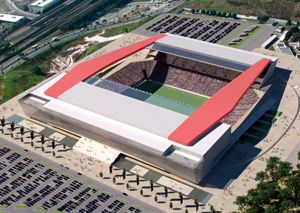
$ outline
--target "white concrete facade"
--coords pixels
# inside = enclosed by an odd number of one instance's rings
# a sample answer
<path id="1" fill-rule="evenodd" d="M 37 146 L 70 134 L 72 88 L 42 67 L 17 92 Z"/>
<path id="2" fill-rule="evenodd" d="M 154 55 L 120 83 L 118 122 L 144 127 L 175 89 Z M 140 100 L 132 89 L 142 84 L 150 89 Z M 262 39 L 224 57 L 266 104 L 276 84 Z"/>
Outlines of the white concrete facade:
<path id="1" fill-rule="evenodd" d="M 209 131 L 190 146 L 185 146 L 169 140 L 168 135 L 176 129 L 187 117 L 133 98 L 101 88 L 81 82 L 71 88 L 56 99 L 45 95 L 45 91 L 66 74 L 61 72 L 20 100 L 21 105 L 27 116 L 31 117 L 69 131 L 80 136 L 86 137 L 111 147 L 124 153 L 161 168 L 177 176 L 193 182 L 200 182 L 233 144 L 231 126 L 221 122 Z M 230 63 L 237 66 L 249 67 L 264 57 L 263 55 L 234 49 L 191 39 L 175 36 L 168 36 L 159 40 L 148 48 L 157 49 L 164 51 L 166 47 L 175 52 L 182 51 L 190 56 L 198 56 L 208 58 L 214 62 Z M 271 77 L 278 59 L 269 57 L 271 62 L 263 81 L 267 81 Z M 188 58 L 186 54 L 181 57 Z"/>
<path id="2" fill-rule="evenodd" d="M 60 74 L 32 92 L 29 96 L 24 97 L 20 101 L 22 107 L 28 116 L 59 127 L 83 136 L 87 137 L 121 151 L 125 154 L 135 157 L 155 165 L 178 176 L 193 182 L 199 182 L 209 171 L 214 164 L 217 163 L 217 159 L 231 146 L 231 126 L 227 124 L 221 124 L 202 138 L 200 138 L 198 142 L 191 146 L 183 146 L 167 139 L 167 137 L 157 135 L 134 126 L 130 125 L 78 106 L 72 104 L 60 99 L 55 99 L 44 95 L 44 91 L 65 74 Z"/>
<path id="3" fill-rule="evenodd" d="M 0 13 L 0 21 L 6 22 L 15 23 L 19 22 L 24 19 L 24 16 L 20 16 L 16 15 L 6 14 Z"/>
<path id="4" fill-rule="evenodd" d="M 28 6 L 30 11 L 33 13 L 40 13 L 40 14 L 44 12 L 44 11 L 57 4 L 62 1 L 60 0 L 38 0 Z"/>

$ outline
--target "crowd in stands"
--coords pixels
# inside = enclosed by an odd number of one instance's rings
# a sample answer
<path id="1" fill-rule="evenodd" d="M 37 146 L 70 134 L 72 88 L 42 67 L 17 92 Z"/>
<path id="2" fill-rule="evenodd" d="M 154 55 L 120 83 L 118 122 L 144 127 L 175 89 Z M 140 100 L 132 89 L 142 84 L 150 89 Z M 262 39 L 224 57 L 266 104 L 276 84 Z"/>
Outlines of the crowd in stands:
<path id="1" fill-rule="evenodd" d="M 133 62 L 129 64 L 117 72 L 107 78 L 109 80 L 129 86 L 133 86 L 145 79 L 149 78 L 157 63 L 157 61 L 153 60 L 148 60 L 150 61 Z"/>
<path id="2" fill-rule="evenodd" d="M 152 74 L 151 77 L 152 80 L 156 81 L 187 90 L 201 94 L 209 97 L 213 95 L 224 86 L 228 83 L 227 81 L 223 80 L 210 76 L 206 75 L 202 75 L 197 72 L 187 71 L 176 67 L 170 66 L 165 66 L 166 70 L 161 69 L 158 71 L 155 70 Z M 160 73 L 163 72 L 162 74 Z"/>
<path id="3" fill-rule="evenodd" d="M 239 75 L 239 73 L 235 71 L 202 62 L 193 61 L 191 60 L 169 55 L 165 55 L 165 57 L 159 57 L 159 61 L 156 60 L 150 61 L 133 62 L 123 68 L 119 71 L 107 78 L 109 80 L 132 87 L 143 81 L 148 79 L 190 91 L 210 97 L 212 96 L 233 79 Z M 258 97 L 254 91 L 251 88 L 245 95 L 234 110 L 222 120 L 225 122 L 232 125 L 249 109 L 251 108 L 258 99 Z"/>
<path id="4" fill-rule="evenodd" d="M 226 116 L 222 121 L 222 122 L 233 125 L 244 115 L 246 111 L 247 111 L 257 102 L 259 98 L 253 89 L 249 89 L 248 91 L 240 101 L 238 104 L 231 113 Z"/>
<path id="5" fill-rule="evenodd" d="M 168 54 L 163 54 L 165 55 L 164 57 L 161 53 L 160 57 L 164 60 L 166 64 L 184 69 L 202 73 L 208 75 L 216 77 L 221 79 L 230 80 L 230 81 L 237 77 L 240 73 L 231 69 L 214 65 L 202 62 L 189 59 L 176 56 Z"/>

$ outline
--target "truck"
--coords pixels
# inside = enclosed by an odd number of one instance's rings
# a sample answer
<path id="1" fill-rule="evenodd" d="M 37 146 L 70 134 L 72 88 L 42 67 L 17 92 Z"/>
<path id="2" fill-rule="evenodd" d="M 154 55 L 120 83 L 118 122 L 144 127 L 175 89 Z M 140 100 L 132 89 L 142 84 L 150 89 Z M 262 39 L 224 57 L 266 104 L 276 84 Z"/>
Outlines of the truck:
<path id="1" fill-rule="evenodd" d="M 59 40 L 59 38 L 58 37 L 54 37 L 53 39 L 52 37 L 52 42 L 60 41 Z"/>

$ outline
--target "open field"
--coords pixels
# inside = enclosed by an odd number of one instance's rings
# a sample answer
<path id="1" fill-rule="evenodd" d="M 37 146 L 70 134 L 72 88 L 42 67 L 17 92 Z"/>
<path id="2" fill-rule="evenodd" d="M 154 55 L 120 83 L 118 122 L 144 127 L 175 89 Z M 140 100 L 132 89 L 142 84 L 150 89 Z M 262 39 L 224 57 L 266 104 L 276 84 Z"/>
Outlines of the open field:
<path id="1" fill-rule="evenodd" d="M 187 7 L 196 8 L 203 9 L 201 8 L 235 13 L 239 14 L 252 15 L 268 15 L 272 17 L 287 19 L 290 18 L 297 20 L 300 20 L 300 2 L 297 0 L 261 0 L 257 1 L 249 0 L 190 0 L 182 7 Z"/>
<path id="2" fill-rule="evenodd" d="M 163 85 L 157 82 L 151 81 L 144 81 L 144 82 L 139 85 L 138 85 L 137 89 L 154 94 L 160 96 L 182 103 L 190 105 L 194 107 L 198 107 L 204 103 L 208 98 L 203 96 L 202 96 L 179 89 L 165 85 Z"/>

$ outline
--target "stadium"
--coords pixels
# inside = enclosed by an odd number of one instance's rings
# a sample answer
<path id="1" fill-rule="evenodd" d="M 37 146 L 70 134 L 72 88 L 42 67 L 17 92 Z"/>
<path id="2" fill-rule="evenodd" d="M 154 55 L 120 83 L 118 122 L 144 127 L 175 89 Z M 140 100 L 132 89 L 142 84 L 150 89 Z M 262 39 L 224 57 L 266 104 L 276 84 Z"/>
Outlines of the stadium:
<path id="1" fill-rule="evenodd" d="M 189 38 L 168 34 L 159 34 L 136 43 L 102 55 L 81 63 L 68 72 L 59 73 L 24 97 L 19 100 L 22 107 L 27 116 L 77 135 L 82 135 L 119 150 L 125 155 L 131 156 L 187 180 L 197 183 L 202 180 L 209 171 L 248 128 L 258 119 L 261 114 L 270 108 L 270 104 L 263 98 L 271 81 L 272 75 L 276 66 L 277 59 L 254 53 Z M 142 51 L 146 52 L 144 59 L 134 60 L 128 58 Z"/>

